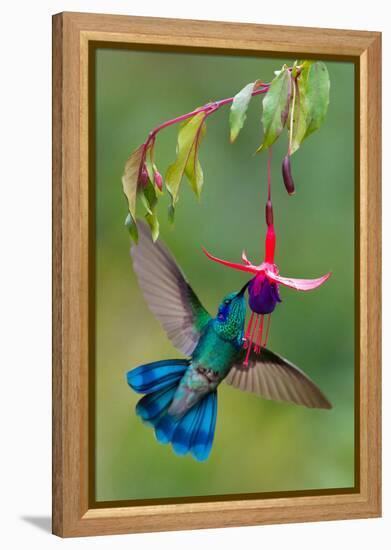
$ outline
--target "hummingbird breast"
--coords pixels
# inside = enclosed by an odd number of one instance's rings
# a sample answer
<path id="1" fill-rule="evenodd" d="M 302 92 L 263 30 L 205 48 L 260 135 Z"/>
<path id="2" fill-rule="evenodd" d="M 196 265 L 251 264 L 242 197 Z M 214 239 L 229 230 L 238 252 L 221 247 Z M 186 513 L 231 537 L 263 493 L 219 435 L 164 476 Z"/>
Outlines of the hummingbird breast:
<path id="1" fill-rule="evenodd" d="M 181 416 L 197 403 L 201 399 L 207 394 L 215 390 L 220 383 L 227 375 L 231 368 L 233 361 L 237 358 L 238 352 L 238 348 L 233 342 L 223 339 L 210 327 L 201 337 L 192 357 L 192 361 L 179 384 L 178 388 L 168 411 L 171 415 Z"/>

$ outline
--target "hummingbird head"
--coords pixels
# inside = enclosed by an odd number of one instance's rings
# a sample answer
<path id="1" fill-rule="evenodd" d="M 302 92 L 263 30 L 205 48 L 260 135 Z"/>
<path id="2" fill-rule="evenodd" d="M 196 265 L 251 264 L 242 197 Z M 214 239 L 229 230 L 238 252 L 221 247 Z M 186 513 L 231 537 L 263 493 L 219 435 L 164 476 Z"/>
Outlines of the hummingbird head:
<path id="1" fill-rule="evenodd" d="M 220 335 L 227 339 L 235 339 L 240 335 L 243 330 L 246 313 L 246 304 L 244 296 L 248 283 L 238 292 L 231 293 L 225 296 L 219 306 L 216 319 L 218 323 L 216 327 Z"/>

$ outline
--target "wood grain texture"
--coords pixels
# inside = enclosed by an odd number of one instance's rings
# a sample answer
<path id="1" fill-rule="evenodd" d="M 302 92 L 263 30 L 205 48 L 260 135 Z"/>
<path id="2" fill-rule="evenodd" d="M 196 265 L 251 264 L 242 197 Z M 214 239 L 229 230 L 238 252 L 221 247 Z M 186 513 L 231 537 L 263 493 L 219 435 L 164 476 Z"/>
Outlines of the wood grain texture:
<path id="1" fill-rule="evenodd" d="M 60 536 L 74 536 L 264 524 L 273 523 L 375 517 L 381 514 L 380 353 L 381 319 L 380 299 L 381 248 L 380 221 L 381 181 L 380 165 L 381 153 L 380 99 L 381 73 L 381 34 L 372 32 L 272 26 L 88 14 L 64 13 L 53 17 L 53 532 Z M 356 151 L 358 158 L 357 171 L 359 222 L 359 277 L 355 280 L 359 287 L 359 381 L 360 421 L 356 434 L 359 438 L 359 491 L 355 493 L 228 501 L 202 502 L 105 508 L 94 508 L 88 504 L 91 485 L 89 466 L 89 326 L 89 229 L 91 221 L 89 211 L 89 167 L 88 96 L 89 46 L 92 41 L 161 47 L 202 48 L 260 55 L 284 55 L 290 58 L 295 54 L 353 60 L 360 71 L 356 96 L 360 139 Z"/>
<path id="2" fill-rule="evenodd" d="M 53 70 L 52 134 L 53 138 L 52 173 L 52 244 L 53 248 L 52 265 L 52 321 L 53 325 L 52 338 L 52 435 L 53 445 L 52 468 L 53 473 L 52 482 L 52 522 L 53 532 L 61 533 L 63 502 L 63 460 L 62 443 L 63 439 L 62 430 L 62 339 L 62 202 L 62 105 L 62 18 L 53 18 Z"/>

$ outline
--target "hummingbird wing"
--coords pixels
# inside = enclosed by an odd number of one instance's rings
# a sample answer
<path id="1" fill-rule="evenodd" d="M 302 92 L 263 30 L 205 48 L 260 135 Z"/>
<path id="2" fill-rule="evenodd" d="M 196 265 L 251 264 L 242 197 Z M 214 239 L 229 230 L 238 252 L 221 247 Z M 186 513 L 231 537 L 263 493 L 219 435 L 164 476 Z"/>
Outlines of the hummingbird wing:
<path id="1" fill-rule="evenodd" d="M 174 258 L 160 240 L 153 244 L 149 227 L 143 222 L 138 222 L 139 234 L 138 244 L 132 246 L 131 251 L 133 265 L 139 284 L 149 308 L 160 322 L 174 346 L 184 354 L 190 356 L 194 350 L 199 340 L 202 331 L 211 318 L 190 286 Z"/>
<path id="2" fill-rule="evenodd" d="M 247 366 L 243 364 L 245 353 L 244 349 L 237 362 L 233 365 L 226 378 L 227 383 L 241 390 L 254 393 L 266 399 L 278 401 L 285 401 L 312 408 L 331 409 L 332 405 L 314 382 L 301 370 L 289 361 L 267 349 L 263 348 L 260 355 L 251 352 Z"/>

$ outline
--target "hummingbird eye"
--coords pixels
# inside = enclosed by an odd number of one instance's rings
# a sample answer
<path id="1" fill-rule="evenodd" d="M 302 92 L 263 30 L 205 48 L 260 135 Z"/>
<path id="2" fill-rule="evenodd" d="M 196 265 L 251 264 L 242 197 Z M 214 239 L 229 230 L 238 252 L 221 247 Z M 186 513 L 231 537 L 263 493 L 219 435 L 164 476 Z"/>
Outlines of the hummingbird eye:
<path id="1" fill-rule="evenodd" d="M 227 300 L 224 301 L 225 306 L 226 305 L 228 305 L 232 302 L 231 301 L 227 299 Z"/>

